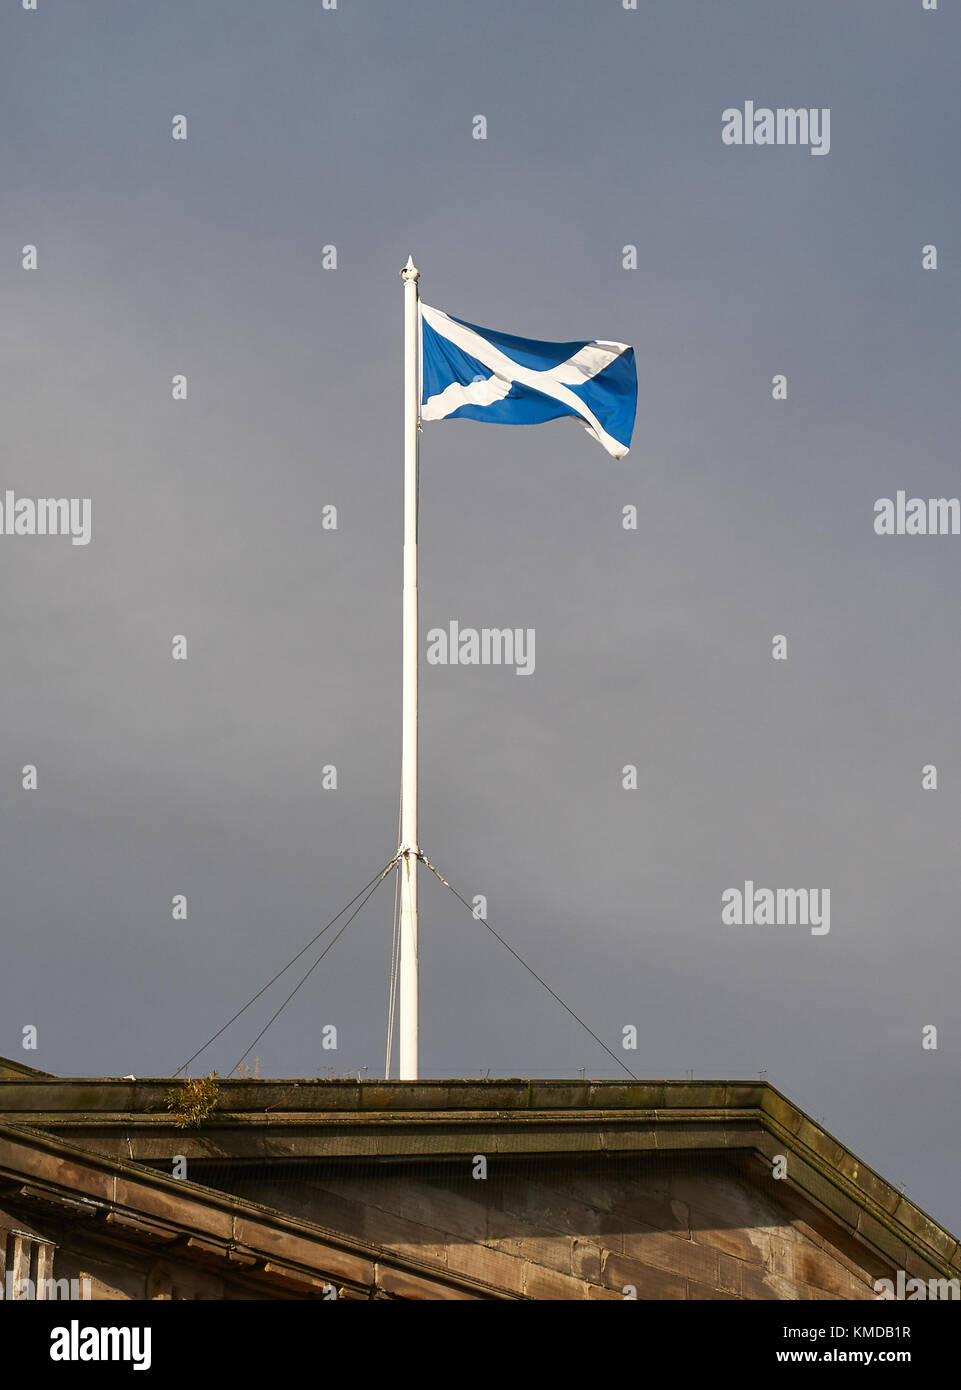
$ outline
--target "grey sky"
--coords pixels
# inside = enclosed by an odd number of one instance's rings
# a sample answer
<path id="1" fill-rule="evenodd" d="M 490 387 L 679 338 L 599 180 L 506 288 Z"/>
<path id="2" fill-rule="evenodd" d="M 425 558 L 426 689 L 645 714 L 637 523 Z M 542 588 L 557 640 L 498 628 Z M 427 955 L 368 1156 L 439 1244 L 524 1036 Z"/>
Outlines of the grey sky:
<path id="1" fill-rule="evenodd" d="M 315 0 L 40 1 L 36 14 L 6 5 L 1 18 L 3 487 L 23 496 L 91 496 L 93 541 L 1 537 L 3 932 L 0 1052 L 63 1074 L 169 1074 L 388 860 L 395 849 L 400 725 L 402 262 L 413 251 L 425 301 L 471 321 L 538 338 L 614 337 L 636 345 L 640 393 L 633 452 L 618 464 L 569 421 L 523 430 L 456 422 L 425 425 L 421 456 L 421 624 L 535 627 L 534 677 L 488 668 L 421 668 L 421 846 L 464 895 L 487 894 L 491 922 L 616 1051 L 625 1023 L 640 1031 L 628 1064 L 639 1076 L 767 1077 L 945 1224 L 961 1228 L 957 1173 L 959 793 L 957 538 L 875 537 L 872 504 L 881 495 L 958 495 L 957 9 L 890 0 L 620 5 L 619 0 L 345 0 L 329 13 Z M 614 1075 L 613 1064 L 436 881 L 422 884 L 422 1069 L 425 1075 Z M 255 1050 L 267 1075 L 383 1066 L 392 891 L 386 884 Z M 720 924 L 721 891 L 745 882 L 832 889 L 831 934 Z M 721 110 L 756 104 L 831 108 L 831 153 L 721 145 Z M 283 997 L 279 985 L 195 1065 L 227 1071 Z M 321 1024 L 340 1028 L 339 1052 L 320 1050 Z M 939 791 L 921 791 L 922 764 L 938 764 Z M 188 402 L 169 398 L 175 372 L 189 376 Z M 173 634 L 188 635 L 189 661 L 170 660 Z M 921 245 L 934 242 L 941 268 L 921 271 Z M 638 764 L 639 791 L 621 790 L 623 764 Z M 20 768 L 38 765 L 39 790 L 21 791 Z M 788 401 L 770 400 L 774 373 L 788 375 Z M 176 892 L 189 895 L 188 921 L 170 920 Z M 319 529 L 325 503 L 338 505 L 339 530 Z M 638 504 L 638 531 L 620 528 L 623 504 Z M 24 244 L 38 245 L 39 271 L 19 267 Z M 338 766 L 338 791 L 319 789 L 325 763 Z M 788 661 L 771 660 L 773 634 L 788 636 Z M 337 244 L 339 268 L 321 271 L 323 244 Z M 921 1027 L 934 1023 L 940 1048 L 922 1052 Z M 186 143 L 169 138 L 176 113 L 189 118 Z M 39 1028 L 37 1052 L 20 1049 L 26 1024 Z M 471 139 L 473 115 L 487 116 L 488 140 Z M 630 242 L 640 268 L 620 268 Z"/>

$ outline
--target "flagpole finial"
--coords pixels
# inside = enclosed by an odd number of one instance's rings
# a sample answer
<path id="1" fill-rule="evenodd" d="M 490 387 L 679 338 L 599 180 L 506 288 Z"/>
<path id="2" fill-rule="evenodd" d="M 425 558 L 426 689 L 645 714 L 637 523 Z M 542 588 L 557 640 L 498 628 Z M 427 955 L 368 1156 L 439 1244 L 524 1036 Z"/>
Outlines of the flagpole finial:
<path id="1" fill-rule="evenodd" d="M 414 265 L 411 254 L 409 255 L 407 263 L 400 273 L 405 282 L 410 281 L 416 282 L 419 277 L 419 271 Z"/>

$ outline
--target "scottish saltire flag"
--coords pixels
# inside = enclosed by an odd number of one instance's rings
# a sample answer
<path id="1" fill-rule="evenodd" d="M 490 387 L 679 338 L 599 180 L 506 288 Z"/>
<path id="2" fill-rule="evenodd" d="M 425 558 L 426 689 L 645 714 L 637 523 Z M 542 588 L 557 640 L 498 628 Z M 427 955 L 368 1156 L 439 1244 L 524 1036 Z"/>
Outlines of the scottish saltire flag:
<path id="1" fill-rule="evenodd" d="M 622 458 L 628 453 L 635 419 L 637 386 L 634 350 L 625 344 L 595 340 L 555 343 L 516 337 L 466 323 L 421 303 L 422 381 L 422 420 L 462 418 L 508 424 L 533 424 L 564 416 L 576 416 L 612 457 Z"/>

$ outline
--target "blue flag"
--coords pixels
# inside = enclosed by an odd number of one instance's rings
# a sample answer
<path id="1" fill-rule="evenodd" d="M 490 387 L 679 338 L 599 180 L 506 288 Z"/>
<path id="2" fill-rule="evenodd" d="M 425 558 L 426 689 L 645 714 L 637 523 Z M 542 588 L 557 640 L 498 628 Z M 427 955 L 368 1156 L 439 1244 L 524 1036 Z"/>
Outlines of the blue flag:
<path id="1" fill-rule="evenodd" d="M 637 386 L 634 350 L 626 344 L 594 340 L 559 343 L 542 342 L 500 333 L 463 322 L 421 303 L 422 385 L 422 420 L 462 418 L 508 424 L 533 424 L 564 416 L 577 417 L 612 457 L 621 458 L 628 453 L 635 419 Z"/>

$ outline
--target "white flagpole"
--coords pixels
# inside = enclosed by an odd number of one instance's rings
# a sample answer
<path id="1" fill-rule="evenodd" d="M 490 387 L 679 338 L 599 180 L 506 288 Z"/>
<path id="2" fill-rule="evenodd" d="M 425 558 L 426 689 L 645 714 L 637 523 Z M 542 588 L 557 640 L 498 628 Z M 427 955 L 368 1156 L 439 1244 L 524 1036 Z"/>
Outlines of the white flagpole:
<path id="1" fill-rule="evenodd" d="M 397 868 L 401 875 L 400 1003 L 400 1049 L 399 1076 L 401 1080 L 418 1080 L 418 1011 L 417 814 L 418 726 L 417 707 L 418 677 L 417 516 L 419 387 L 419 337 L 418 272 L 410 256 L 401 274 L 405 285 L 404 472 L 403 629 L 401 812 L 401 859 Z"/>

